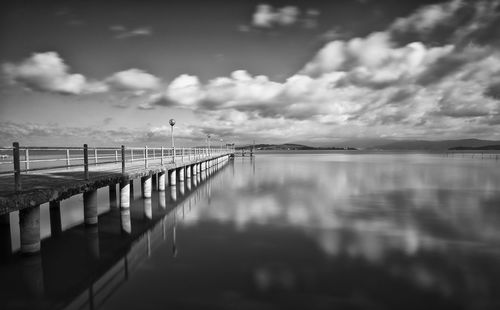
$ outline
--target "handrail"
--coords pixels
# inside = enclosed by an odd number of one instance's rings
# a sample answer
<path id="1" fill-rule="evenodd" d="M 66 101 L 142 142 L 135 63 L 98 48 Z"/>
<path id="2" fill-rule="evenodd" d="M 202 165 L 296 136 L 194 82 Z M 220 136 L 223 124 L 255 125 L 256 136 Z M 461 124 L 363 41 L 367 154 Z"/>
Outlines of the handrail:
<path id="1" fill-rule="evenodd" d="M 42 171 L 46 170 L 79 168 L 84 167 L 84 179 L 89 180 L 89 167 L 108 164 L 121 164 L 122 173 L 125 173 L 125 163 L 135 163 L 140 161 L 144 162 L 144 167 L 148 169 L 148 165 L 152 163 L 163 166 L 169 163 L 183 162 L 208 158 L 215 156 L 231 154 L 235 152 L 234 146 L 218 147 L 174 147 L 138 147 L 134 146 L 130 147 L 90 147 L 86 144 L 81 147 L 55 147 L 33 146 L 20 146 L 18 142 L 14 142 L 12 147 L 1 147 L 0 151 L 3 151 L 1 165 L 8 165 L 7 167 L 0 170 L 0 175 L 14 175 L 14 183 L 16 192 L 21 191 L 21 173 L 27 173 L 35 171 Z M 65 161 L 65 165 L 58 164 Z"/>

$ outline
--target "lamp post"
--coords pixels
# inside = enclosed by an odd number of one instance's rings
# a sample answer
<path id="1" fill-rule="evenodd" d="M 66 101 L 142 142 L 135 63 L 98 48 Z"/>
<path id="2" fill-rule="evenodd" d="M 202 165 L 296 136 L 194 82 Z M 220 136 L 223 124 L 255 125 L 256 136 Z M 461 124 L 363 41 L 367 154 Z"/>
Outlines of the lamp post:
<path id="1" fill-rule="evenodd" d="M 220 147 L 222 153 L 223 145 L 223 140 L 221 137 L 220 142 L 221 142 Z"/>
<path id="2" fill-rule="evenodd" d="M 208 152 L 210 156 L 211 151 L 210 153 L 210 140 L 211 136 L 209 133 L 207 136 L 208 148 Z"/>
<path id="3" fill-rule="evenodd" d="M 174 138 L 173 133 L 175 122 L 176 124 L 175 119 L 171 119 L 170 118 L 169 123 L 171 127 L 171 140 L 172 150 L 173 152 L 172 161 L 175 162 L 175 151 Z"/>

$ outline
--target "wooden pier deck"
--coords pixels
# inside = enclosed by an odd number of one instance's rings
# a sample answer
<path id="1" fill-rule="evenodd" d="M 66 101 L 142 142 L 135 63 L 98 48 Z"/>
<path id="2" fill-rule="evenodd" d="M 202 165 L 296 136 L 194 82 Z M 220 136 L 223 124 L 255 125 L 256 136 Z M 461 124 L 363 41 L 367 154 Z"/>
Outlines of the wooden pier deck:
<path id="1" fill-rule="evenodd" d="M 26 174 L 21 174 L 20 179 L 22 186 L 21 190 L 16 192 L 14 182 L 14 175 L 8 175 L 0 176 L 0 215 L 19 210 L 27 207 L 34 206 L 54 200 L 62 200 L 78 194 L 104 187 L 110 185 L 119 183 L 124 180 L 131 180 L 196 164 L 221 157 L 229 154 L 229 152 L 190 160 L 186 159 L 178 159 L 173 163 L 168 161 L 167 157 L 162 164 L 160 158 L 149 160 L 147 169 L 143 162 L 139 161 L 128 164 L 124 173 L 122 173 L 121 163 L 100 164 L 90 168 L 88 181 L 86 180 L 82 168 L 66 168 L 52 169 Z"/>

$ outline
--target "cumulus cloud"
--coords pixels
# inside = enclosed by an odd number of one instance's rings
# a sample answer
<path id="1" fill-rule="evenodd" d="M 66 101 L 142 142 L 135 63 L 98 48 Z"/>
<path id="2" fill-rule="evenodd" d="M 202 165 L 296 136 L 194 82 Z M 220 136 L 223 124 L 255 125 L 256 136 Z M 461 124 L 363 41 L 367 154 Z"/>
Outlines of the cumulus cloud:
<path id="1" fill-rule="evenodd" d="M 35 53 L 30 57 L 18 63 L 6 63 L 2 65 L 2 70 L 8 81 L 21 85 L 29 89 L 44 92 L 49 92 L 73 95 L 89 94 L 106 92 L 112 90 L 129 91 L 137 94 L 158 89 L 161 83 L 159 78 L 140 69 L 130 69 L 118 72 L 101 81 L 95 80 L 90 80 L 81 74 L 70 73 L 70 68 L 56 52 L 45 52 L 43 53 Z"/>
<path id="2" fill-rule="evenodd" d="M 2 69 L 8 80 L 22 85 L 30 89 L 67 94 L 77 94 L 103 92 L 109 90 L 105 84 L 95 81 L 89 81 L 82 75 L 69 73 L 69 68 L 60 56 L 55 52 L 47 52 L 43 53 L 35 53 L 29 58 L 19 63 L 7 63 L 3 64 Z"/>
<path id="3" fill-rule="evenodd" d="M 140 91 L 149 90 L 153 90 L 157 89 L 160 85 L 160 79 L 155 76 L 144 71 L 139 69 L 129 69 L 127 70 L 118 72 L 106 79 L 107 84 L 116 89 L 121 90 Z"/>
<path id="4" fill-rule="evenodd" d="M 425 40 L 431 42 L 443 42 L 452 43 L 458 46 L 464 46 L 472 43 L 500 45 L 500 1 L 496 0 L 479 0 L 475 1 L 459 0 L 453 0 L 448 2 L 424 6 L 408 16 L 399 18 L 389 27 L 388 31 L 396 38 L 406 40 Z"/>
<path id="5" fill-rule="evenodd" d="M 390 28 L 395 31 L 409 31 L 426 32 L 432 30 L 439 25 L 448 23 L 450 19 L 454 17 L 458 10 L 462 8 L 465 5 L 464 0 L 454 0 L 449 2 L 424 6 L 419 9 L 414 13 L 407 17 L 402 17 L 397 19 Z"/>
<path id="6" fill-rule="evenodd" d="M 297 6 L 286 6 L 279 8 L 275 8 L 268 4 L 261 4 L 257 6 L 252 18 L 252 26 L 259 28 L 272 28 L 277 26 L 286 27 L 297 25 L 307 28 L 315 28 L 317 25 L 317 19 L 320 13 L 317 9 L 308 9 L 303 14 Z"/>

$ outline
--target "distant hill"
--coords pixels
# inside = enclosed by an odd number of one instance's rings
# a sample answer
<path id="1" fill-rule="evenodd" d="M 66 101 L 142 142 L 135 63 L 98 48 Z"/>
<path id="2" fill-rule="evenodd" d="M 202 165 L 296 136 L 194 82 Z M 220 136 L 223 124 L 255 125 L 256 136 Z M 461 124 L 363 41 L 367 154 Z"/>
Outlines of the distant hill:
<path id="1" fill-rule="evenodd" d="M 287 143 L 283 144 L 256 144 L 255 146 L 251 145 L 236 147 L 236 149 L 250 149 L 254 146 L 256 150 L 347 150 L 356 150 L 355 148 L 333 147 L 313 147 L 305 145 L 292 143 Z"/>
<path id="2" fill-rule="evenodd" d="M 464 147 L 462 146 L 449 148 L 449 150 L 500 150 L 500 145 L 483 145 L 485 146 L 475 147 Z"/>
<path id="3" fill-rule="evenodd" d="M 500 145 L 500 141 L 496 141 L 475 139 L 463 139 L 459 140 L 447 140 L 437 141 L 415 140 L 400 141 L 387 144 L 380 145 L 373 147 L 373 149 L 386 150 L 429 150 L 431 151 L 446 150 L 459 147 L 474 148 L 489 146 Z"/>

